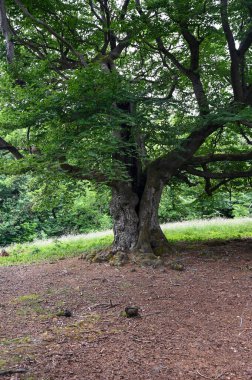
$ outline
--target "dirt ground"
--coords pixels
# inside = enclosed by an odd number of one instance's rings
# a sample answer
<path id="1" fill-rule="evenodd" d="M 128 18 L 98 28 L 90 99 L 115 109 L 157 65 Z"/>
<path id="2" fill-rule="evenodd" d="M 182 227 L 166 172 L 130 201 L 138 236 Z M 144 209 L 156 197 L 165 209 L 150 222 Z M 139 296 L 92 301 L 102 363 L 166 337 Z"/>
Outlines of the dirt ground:
<path id="1" fill-rule="evenodd" d="M 1 379 L 51 380 L 62 379 L 98 379 L 111 380 L 127 379 L 146 380 L 151 379 L 184 380 L 198 379 L 239 380 L 252 379 L 252 239 L 231 241 L 225 244 L 215 243 L 185 246 L 179 245 L 177 254 L 168 259 L 164 268 L 140 268 L 129 264 L 121 268 L 112 267 L 105 264 L 91 264 L 82 259 L 74 258 L 51 263 L 0 268 L 0 370 L 25 370 L 26 373 L 0 374 Z M 141 318 L 127 318 L 120 313 L 129 305 L 140 306 Z M 180 260 L 186 266 L 184 271 L 173 270 L 169 264 L 172 260 Z M 57 316 L 58 312 L 65 309 L 72 312 L 72 317 Z"/>

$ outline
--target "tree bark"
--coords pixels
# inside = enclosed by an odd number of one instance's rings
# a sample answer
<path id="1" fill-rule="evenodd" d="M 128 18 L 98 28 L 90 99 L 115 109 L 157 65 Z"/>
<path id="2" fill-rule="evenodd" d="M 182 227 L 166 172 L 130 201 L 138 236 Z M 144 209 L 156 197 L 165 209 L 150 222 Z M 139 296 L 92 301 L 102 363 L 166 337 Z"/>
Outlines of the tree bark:
<path id="1" fill-rule="evenodd" d="M 1 0 L 0 3 L 0 28 L 4 37 L 6 45 L 6 53 L 7 61 L 8 63 L 12 63 L 14 59 L 14 45 L 12 39 L 12 33 L 11 33 L 7 18 L 5 4 L 4 0 Z"/>
<path id="2" fill-rule="evenodd" d="M 110 210 L 114 223 L 114 240 L 112 248 L 114 252 L 120 251 L 138 254 L 154 254 L 159 256 L 172 250 L 170 245 L 160 227 L 158 219 L 158 209 L 164 184 L 160 181 L 155 184 L 151 181 L 146 181 L 145 187 L 142 194 L 137 194 L 133 191 L 130 183 L 119 183 L 112 191 L 112 200 L 110 206 Z"/>
<path id="3" fill-rule="evenodd" d="M 170 250 L 170 245 L 167 240 L 160 226 L 158 218 L 158 210 L 164 184 L 161 180 L 156 180 L 155 177 L 152 177 L 146 181 L 145 188 L 140 202 L 139 211 L 139 226 L 138 230 L 139 232 L 137 246 L 137 250 L 144 253 L 153 253 L 159 256 L 166 252 Z"/>
<path id="4" fill-rule="evenodd" d="M 113 228 L 114 236 L 114 240 L 112 250 L 116 252 L 117 251 L 124 251 L 128 252 L 132 251 L 135 247 L 137 242 L 138 234 L 138 216 L 136 210 L 139 200 L 137 194 L 133 192 L 130 184 L 126 182 L 119 182 L 116 186 L 112 188 L 112 199 L 110 205 L 110 212 L 113 219 L 114 224 Z"/>

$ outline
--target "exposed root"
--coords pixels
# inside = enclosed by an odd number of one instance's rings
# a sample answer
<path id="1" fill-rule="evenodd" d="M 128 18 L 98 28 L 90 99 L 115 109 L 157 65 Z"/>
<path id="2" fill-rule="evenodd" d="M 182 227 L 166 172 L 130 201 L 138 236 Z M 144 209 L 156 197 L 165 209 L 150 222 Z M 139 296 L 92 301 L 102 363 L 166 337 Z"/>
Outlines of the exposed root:
<path id="1" fill-rule="evenodd" d="M 84 254 L 79 258 L 85 259 L 93 263 L 108 263 L 114 266 L 122 266 L 130 262 L 131 263 L 141 266 L 150 266 L 154 268 L 159 267 L 163 265 L 163 261 L 160 256 L 155 255 L 153 252 L 142 252 L 138 250 L 131 252 L 116 250 L 112 248 L 106 249 L 108 250 L 95 251 Z"/>

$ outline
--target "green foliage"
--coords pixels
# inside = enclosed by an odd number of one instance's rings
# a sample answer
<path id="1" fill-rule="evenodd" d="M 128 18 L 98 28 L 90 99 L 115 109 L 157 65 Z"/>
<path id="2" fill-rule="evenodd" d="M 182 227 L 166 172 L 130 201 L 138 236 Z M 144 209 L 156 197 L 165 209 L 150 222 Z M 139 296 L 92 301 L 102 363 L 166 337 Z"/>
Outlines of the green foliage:
<path id="1" fill-rule="evenodd" d="M 170 221 L 177 221 L 221 217 L 230 218 L 246 216 L 252 216 L 252 192 L 249 181 L 237 181 L 232 184 L 228 184 L 222 187 L 221 191 L 213 193 L 211 196 L 207 195 L 204 190 L 204 184 L 201 180 L 194 186 L 189 187 L 184 184 L 174 181 L 170 186 L 165 188 L 162 197 L 159 210 L 160 221 L 163 223 Z M 247 193 L 243 190 L 247 185 Z"/>
<path id="2" fill-rule="evenodd" d="M 108 191 L 100 188 L 98 192 L 81 182 L 74 182 L 69 180 L 61 181 L 56 178 L 48 180 L 48 182 L 41 182 L 41 178 L 35 178 L 28 175 L 16 177 L 0 177 L 0 200 L 1 204 L 0 211 L 0 247 L 15 242 L 23 242 L 50 236 L 57 236 L 65 234 L 87 232 L 94 230 L 107 229 L 111 227 L 111 220 L 108 214 Z"/>
<path id="3" fill-rule="evenodd" d="M 48 174 L 42 177 L 26 175 L 24 176 L 0 177 L 0 246 L 8 245 L 12 243 L 27 242 L 37 239 L 51 237 L 56 237 L 67 234 L 76 234 L 109 229 L 113 226 L 109 212 L 109 204 L 110 192 L 104 187 L 94 188 L 90 183 L 81 181 L 73 181 L 64 177 L 53 177 Z M 244 182 L 236 181 L 236 186 L 228 184 L 222 188 L 221 192 L 214 193 L 211 197 L 205 194 L 202 181 L 196 186 L 189 187 L 174 180 L 171 185 L 166 187 L 163 193 L 159 210 L 159 218 L 161 223 L 205 218 L 222 217 L 232 218 L 252 215 L 252 191 L 243 192 Z M 33 254 L 38 254 L 35 250 Z"/>
<path id="4" fill-rule="evenodd" d="M 242 121 L 249 121 L 252 117 L 251 106 L 233 102 L 230 73 L 231 63 L 221 19 L 219 2 L 200 0 L 142 0 L 140 10 L 135 1 L 130 1 L 127 12 L 123 14 L 120 1 L 91 2 L 87 1 L 22 0 L 31 17 L 20 10 L 12 0 L 5 0 L 10 25 L 14 28 L 15 60 L 7 66 L 4 56 L 4 41 L 0 41 L 0 136 L 18 148 L 24 157 L 16 162 L 8 152 L 0 150 L 0 245 L 31 240 L 37 238 L 111 228 L 108 206 L 109 191 L 95 188 L 79 179 L 92 180 L 110 185 L 114 181 L 129 180 L 138 185 L 140 194 L 150 163 L 181 146 L 191 132 L 215 125 L 222 125 L 192 155 L 246 152 L 252 138 L 251 125 L 244 134 Z M 211 198 L 202 192 L 206 184 L 199 180 L 197 186 L 186 187 L 196 179 L 191 176 L 184 184 L 173 181 L 164 193 L 159 211 L 162 222 L 186 219 L 220 216 L 230 217 L 251 215 L 251 182 L 236 181 L 233 188 L 226 184 L 221 192 Z M 243 40 L 251 25 L 251 6 L 249 0 L 230 0 L 228 6 L 229 22 L 237 44 Z M 221 162 L 208 163 L 207 170 L 217 173 L 250 170 L 250 162 Z M 243 60 L 244 70 L 241 87 L 249 89 L 252 83 L 251 48 Z M 208 100 L 210 113 L 206 115 L 195 96 L 197 91 Z M 171 173 L 178 177 L 189 169 L 186 162 Z M 200 79 L 204 91 L 195 85 L 195 78 Z M 194 40 L 194 54 L 190 57 L 190 43 Z M 193 62 L 197 57 L 197 47 L 199 47 L 199 62 Z M 218 181 L 213 180 L 210 185 L 218 187 Z M 131 173 L 142 172 L 138 179 Z M 69 180 L 74 172 L 76 181 Z M 66 164 L 73 169 L 67 172 Z M 165 48 L 160 49 L 160 39 Z M 130 111 L 124 106 L 130 103 Z M 242 187 L 249 190 L 246 195 Z"/>

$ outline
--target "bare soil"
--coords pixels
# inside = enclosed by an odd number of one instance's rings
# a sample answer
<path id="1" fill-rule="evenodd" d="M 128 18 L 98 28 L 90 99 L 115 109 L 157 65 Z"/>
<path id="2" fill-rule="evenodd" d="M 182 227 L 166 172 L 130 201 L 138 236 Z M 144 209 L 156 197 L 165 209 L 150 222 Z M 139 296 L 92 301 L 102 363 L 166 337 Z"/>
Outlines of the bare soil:
<path id="1" fill-rule="evenodd" d="M 0 367 L 1 371 L 11 369 L 13 374 L 0 375 L 1 379 L 51 380 L 62 379 L 105 379 L 142 379 L 189 380 L 193 379 L 244 380 L 252 379 L 252 240 L 227 241 L 224 245 L 217 242 L 191 245 L 181 244 L 177 248 L 177 253 L 167 259 L 164 268 L 136 267 L 131 264 L 118 268 L 104 264 L 91 264 L 78 258 L 62 260 L 57 262 L 23 266 L 0 267 Z M 140 318 L 126 318 L 123 314 L 124 308 L 130 305 L 140 306 Z M 185 271 L 173 270 L 170 263 L 178 260 L 184 264 Z M 58 312 L 67 309 L 72 312 L 72 317 L 57 316 Z M 16 369 L 27 370 L 24 374 L 14 373 Z"/>

